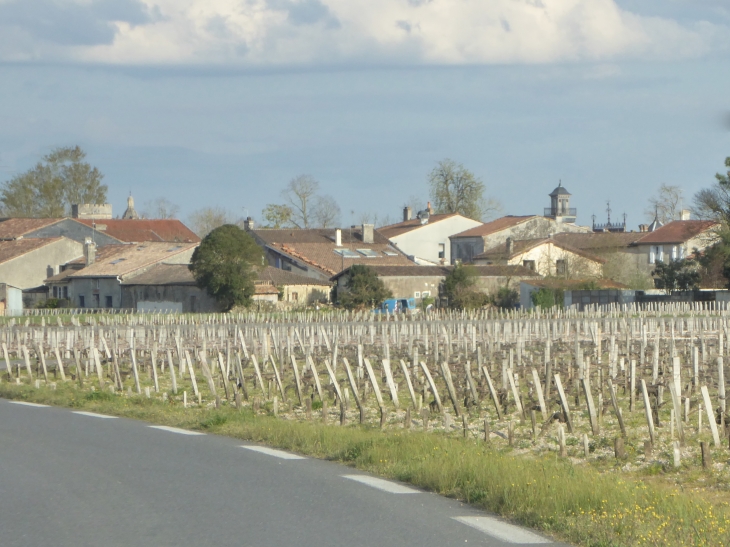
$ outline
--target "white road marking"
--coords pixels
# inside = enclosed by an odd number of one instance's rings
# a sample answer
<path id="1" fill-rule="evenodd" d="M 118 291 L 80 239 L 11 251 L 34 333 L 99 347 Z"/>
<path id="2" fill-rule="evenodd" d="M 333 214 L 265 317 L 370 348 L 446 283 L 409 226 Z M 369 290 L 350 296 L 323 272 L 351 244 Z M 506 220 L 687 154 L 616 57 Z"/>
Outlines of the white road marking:
<path id="1" fill-rule="evenodd" d="M 395 494 L 417 494 L 422 492 L 390 481 L 389 481 L 365 475 L 342 475 L 343 478 L 347 478 L 384 491 Z"/>
<path id="2" fill-rule="evenodd" d="M 266 447 L 256 446 L 243 445 L 240 447 L 250 450 L 283 459 L 292 460 L 306 459 L 307 458 L 298 455 Z"/>
<path id="3" fill-rule="evenodd" d="M 116 419 L 117 417 L 90 412 L 82 411 L 72 411 L 72 413 L 80 415 L 99 418 L 108 419 Z"/>
<path id="4" fill-rule="evenodd" d="M 15 404 L 28 406 L 37 407 L 47 407 L 50 405 L 39 404 L 30 402 L 20 401 L 9 401 L 10 403 Z"/>
<path id="5" fill-rule="evenodd" d="M 205 435 L 205 433 L 187 430 L 173 427 L 153 425 L 148 427 L 166 431 L 186 435 Z"/>
<path id="6" fill-rule="evenodd" d="M 523 544 L 549 544 L 553 542 L 532 532 L 520 527 L 505 522 L 497 518 L 484 516 L 477 517 L 453 517 L 455 520 L 479 530 L 487 534 L 505 542 Z"/>

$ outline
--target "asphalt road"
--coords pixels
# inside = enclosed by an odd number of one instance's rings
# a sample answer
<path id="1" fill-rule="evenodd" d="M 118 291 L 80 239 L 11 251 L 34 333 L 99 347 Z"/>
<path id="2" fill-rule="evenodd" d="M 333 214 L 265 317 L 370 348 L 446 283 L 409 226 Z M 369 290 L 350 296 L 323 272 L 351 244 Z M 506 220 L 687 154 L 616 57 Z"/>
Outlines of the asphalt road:
<path id="1" fill-rule="evenodd" d="M 206 545 L 267 546 L 404 546 L 435 547 L 473 545 L 493 546 L 551 544 L 550 540 L 460 503 L 389 481 L 382 481 L 355 470 L 334 463 L 305 458 L 287 460 L 288 453 L 259 451 L 256 445 L 213 435 L 189 435 L 126 419 L 100 417 L 57 408 L 23 405 L 0 399 L 0 547 L 33 546 L 202 546 Z"/>

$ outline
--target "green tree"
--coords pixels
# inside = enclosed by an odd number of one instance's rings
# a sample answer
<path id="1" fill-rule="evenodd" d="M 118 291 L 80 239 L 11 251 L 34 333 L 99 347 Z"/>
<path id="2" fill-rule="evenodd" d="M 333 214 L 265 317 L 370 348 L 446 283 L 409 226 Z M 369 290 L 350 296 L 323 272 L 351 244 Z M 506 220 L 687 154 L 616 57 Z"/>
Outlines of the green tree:
<path id="1" fill-rule="evenodd" d="M 535 307 L 539 307 L 545 309 L 549 309 L 557 305 L 558 307 L 562 308 L 564 304 L 564 291 L 561 289 L 554 289 L 543 287 L 538 290 L 531 293 L 530 297 L 532 302 Z"/>
<path id="2" fill-rule="evenodd" d="M 277 229 L 289 227 L 291 226 L 291 220 L 293 213 L 292 209 L 287 205 L 269 204 L 262 210 L 262 215 L 267 223 L 265 227 Z"/>
<path id="3" fill-rule="evenodd" d="M 509 288 L 507 285 L 499 289 L 496 294 L 491 297 L 491 301 L 494 306 L 505 309 L 513 309 L 520 303 L 520 296 L 517 290 Z"/>
<path id="4" fill-rule="evenodd" d="M 32 169 L 20 174 L 5 182 L 0 190 L 0 197 L 5 215 L 16 217 L 35 217 L 50 218 L 70 216 L 72 205 L 85 203 L 100 204 L 106 202 L 108 187 L 100 183 L 104 177 L 99 170 L 85 161 L 86 154 L 79 146 L 56 148 Z"/>
<path id="5" fill-rule="evenodd" d="M 373 308 L 379 305 L 385 300 L 393 297 L 392 292 L 386 287 L 382 281 L 371 268 L 363 265 L 353 265 L 349 269 L 345 282 L 347 288 L 338 292 L 337 296 L 339 304 L 348 309 L 354 309 Z"/>
<path id="6" fill-rule="evenodd" d="M 454 268 L 445 278 L 442 284 L 442 292 L 448 299 L 448 303 L 450 307 L 460 309 L 471 309 L 481 307 L 488 303 L 489 299 L 488 295 L 478 290 L 476 285 L 478 273 L 473 266 L 457 264 Z"/>
<path id="7" fill-rule="evenodd" d="M 697 262 L 692 259 L 681 259 L 679 260 L 672 260 L 667 263 L 661 261 L 657 261 L 652 275 L 655 276 L 655 283 L 657 288 L 662 289 L 669 295 L 676 291 L 697 290 L 700 280 L 700 273 L 697 268 Z"/>
<path id="8" fill-rule="evenodd" d="M 227 311 L 236 306 L 249 306 L 254 292 L 254 281 L 264 259 L 263 251 L 251 236 L 236 225 L 226 224 L 211 231 L 196 249 L 191 259 L 190 269 L 199 287 L 204 289 Z"/>
<path id="9" fill-rule="evenodd" d="M 461 164 L 449 159 L 444 159 L 437 164 L 430 174 L 428 179 L 430 190 L 430 196 L 436 213 L 458 213 L 466 217 L 477 220 L 485 220 L 494 215 L 502 207 L 494 200 L 484 198 L 485 184 Z"/>

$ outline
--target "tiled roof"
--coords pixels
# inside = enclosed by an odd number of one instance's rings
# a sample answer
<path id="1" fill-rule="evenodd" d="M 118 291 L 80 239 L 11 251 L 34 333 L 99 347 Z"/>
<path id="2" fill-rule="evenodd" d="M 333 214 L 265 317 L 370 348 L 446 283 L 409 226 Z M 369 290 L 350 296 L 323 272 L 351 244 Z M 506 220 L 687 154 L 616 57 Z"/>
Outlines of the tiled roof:
<path id="1" fill-rule="evenodd" d="M 258 278 L 261 280 L 271 281 L 275 286 L 294 285 L 317 285 L 330 286 L 329 282 L 312 278 L 269 266 L 268 266 L 259 273 Z"/>
<path id="2" fill-rule="evenodd" d="M 444 277 L 452 271 L 455 266 L 370 266 L 373 271 L 380 277 Z M 532 270 L 521 266 L 499 265 L 489 265 L 487 266 L 468 266 L 474 269 L 479 277 L 539 277 L 539 275 Z M 332 281 L 347 273 L 346 269 L 332 278 Z"/>
<path id="3" fill-rule="evenodd" d="M 68 276 L 70 278 L 99 277 L 112 277 L 123 276 L 172 258 L 181 253 L 187 252 L 196 247 L 198 243 L 184 243 L 178 244 L 172 243 L 146 242 L 139 244 L 107 245 L 99 249 L 94 263 Z"/>
<path id="4" fill-rule="evenodd" d="M 158 264 L 153 266 L 148 270 L 138 275 L 129 278 L 122 284 L 127 285 L 195 285 L 195 280 L 192 273 L 189 269 L 188 264 Z"/>
<path id="5" fill-rule="evenodd" d="M 659 244 L 682 243 L 694 238 L 718 225 L 716 221 L 696 220 L 673 221 L 652 232 L 650 232 L 636 242 L 636 244 Z"/>
<path id="6" fill-rule="evenodd" d="M 278 295 L 279 291 L 277 287 L 269 282 L 263 281 L 255 283 L 255 290 L 254 294 L 257 295 L 274 294 Z"/>
<path id="7" fill-rule="evenodd" d="M 5 240 L 19 238 L 29 233 L 56 223 L 63 219 L 53 218 L 9 218 L 0 221 L 0 239 Z"/>
<path id="8" fill-rule="evenodd" d="M 417 218 L 378 228 L 378 231 L 384 236 L 389 239 L 403 234 L 422 227 L 433 224 L 445 219 L 459 215 L 456 213 L 452 213 L 450 214 L 436 214 L 430 215 L 427 224 L 422 224 L 420 219 Z"/>
<path id="9" fill-rule="evenodd" d="M 572 248 L 590 251 L 596 251 L 617 249 L 627 247 L 647 234 L 643 232 L 594 232 L 592 233 L 559 233 L 554 235 L 553 239 Z"/>
<path id="10" fill-rule="evenodd" d="M 452 236 L 449 237 L 453 238 L 466 237 L 479 237 L 489 235 L 518 225 L 531 219 L 536 218 L 536 215 L 518 216 L 509 215 L 484 224 Z"/>
<path id="11" fill-rule="evenodd" d="M 12 240 L 0 241 L 0 264 L 21 256 L 27 253 L 41 248 L 52 243 L 58 242 L 64 238 L 58 237 L 56 238 L 27 238 Z"/>
<path id="12" fill-rule="evenodd" d="M 410 265 L 414 264 L 403 253 L 392 246 L 387 238 L 375 231 L 373 235 L 374 243 L 363 243 L 361 230 L 359 227 L 355 229 L 345 229 L 341 230 L 342 247 L 335 247 L 335 229 L 286 230 L 274 229 L 253 230 L 254 236 L 273 250 L 319 270 L 327 276 L 331 276 L 353 264 L 380 265 Z M 336 253 L 336 249 L 355 253 L 357 258 L 344 257 Z M 358 249 L 369 250 L 375 255 L 368 257 L 358 252 Z M 383 251 L 388 251 L 392 256 L 386 255 Z"/>
<path id="13" fill-rule="evenodd" d="M 491 248 L 473 258 L 478 259 L 508 260 L 543 244 L 552 243 L 556 246 L 564 250 L 575 254 L 596 262 L 605 263 L 604 259 L 584 251 L 565 244 L 553 238 L 537 238 L 539 239 L 517 240 L 513 242 L 513 252 L 508 256 L 506 250 L 506 244 L 501 244 Z"/>
<path id="14" fill-rule="evenodd" d="M 81 219 L 73 219 L 90 227 L 95 223 L 97 230 L 124 243 L 155 242 L 196 243 L 200 242 L 200 238 L 179 220 L 175 219 L 105 219 L 101 220 Z"/>

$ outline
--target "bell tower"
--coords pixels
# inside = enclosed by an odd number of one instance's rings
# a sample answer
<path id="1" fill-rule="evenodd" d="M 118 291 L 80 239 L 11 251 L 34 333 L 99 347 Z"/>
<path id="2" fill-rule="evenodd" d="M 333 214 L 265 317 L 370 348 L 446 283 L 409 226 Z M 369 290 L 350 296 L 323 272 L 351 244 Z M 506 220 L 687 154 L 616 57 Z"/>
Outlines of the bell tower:
<path id="1" fill-rule="evenodd" d="M 546 208 L 544 212 L 544 216 L 552 219 L 558 222 L 565 223 L 575 223 L 577 214 L 576 209 L 570 207 L 570 199 L 571 195 L 562 185 L 561 181 L 558 186 L 548 195 L 551 199 L 551 204 L 550 208 Z"/>

